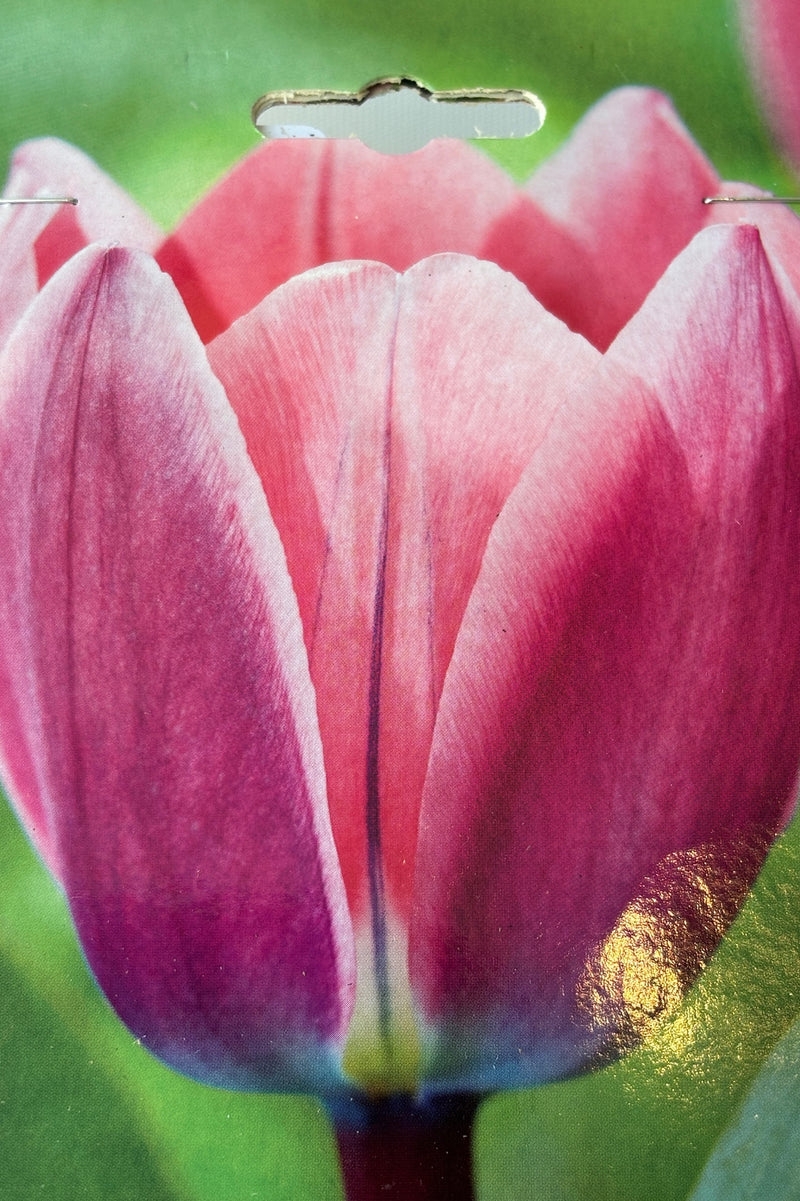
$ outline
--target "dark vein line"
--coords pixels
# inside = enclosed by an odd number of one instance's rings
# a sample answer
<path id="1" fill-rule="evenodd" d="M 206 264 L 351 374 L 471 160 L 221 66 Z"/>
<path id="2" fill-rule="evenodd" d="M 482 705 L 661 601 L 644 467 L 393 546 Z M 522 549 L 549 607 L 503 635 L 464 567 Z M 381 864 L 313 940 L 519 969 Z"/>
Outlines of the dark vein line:
<path id="1" fill-rule="evenodd" d="M 381 1037 L 388 1049 L 390 1030 L 390 1003 L 384 871 L 380 819 L 379 743 L 380 731 L 380 698 L 384 625 L 388 529 L 390 457 L 390 435 L 387 421 L 384 451 L 384 487 L 382 501 L 378 570 L 376 582 L 369 682 L 368 731 L 366 766 L 366 819 L 369 885 L 371 908 L 375 979 Z"/>

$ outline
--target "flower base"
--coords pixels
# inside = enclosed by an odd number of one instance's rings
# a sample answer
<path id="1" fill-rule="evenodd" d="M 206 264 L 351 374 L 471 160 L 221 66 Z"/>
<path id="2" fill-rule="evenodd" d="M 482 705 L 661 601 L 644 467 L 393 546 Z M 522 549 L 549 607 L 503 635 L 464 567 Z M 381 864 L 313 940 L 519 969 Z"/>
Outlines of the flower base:
<path id="1" fill-rule="evenodd" d="M 472 1167 L 472 1126 L 481 1097 L 470 1095 L 443 1096 L 422 1103 L 407 1095 L 396 1095 L 365 1102 L 356 1102 L 346 1108 L 331 1106 L 329 1110 L 336 1134 L 347 1201 L 385 1201 L 392 1196 L 407 1201 L 470 1201 L 474 1198 Z"/>

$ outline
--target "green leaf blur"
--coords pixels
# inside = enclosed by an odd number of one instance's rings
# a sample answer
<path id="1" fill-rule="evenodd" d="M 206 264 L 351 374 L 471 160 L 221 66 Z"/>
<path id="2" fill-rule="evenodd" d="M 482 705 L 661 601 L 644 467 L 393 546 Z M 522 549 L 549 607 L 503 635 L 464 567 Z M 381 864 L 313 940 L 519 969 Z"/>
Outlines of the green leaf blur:
<path id="1" fill-rule="evenodd" d="M 800 1070 L 800 1023 L 795 1023 L 764 1065 L 734 1121 L 720 1140 L 706 1166 L 691 1201 L 796 1201 L 800 1194 L 800 1146 L 797 1139 L 797 1131 L 800 1120 L 800 1092 L 797 1087 Z"/>
<path id="2" fill-rule="evenodd" d="M 522 174 L 554 147 L 592 101 L 611 88 L 628 83 L 652 84 L 671 92 L 685 120 L 727 178 L 747 178 L 768 187 L 785 181 L 761 128 L 739 58 L 737 35 L 730 0 L 611 0 L 600 6 L 585 0 L 499 0 L 494 4 L 418 0 L 377 8 L 372 0 L 193 0 L 142 0 L 109 5 L 103 0 L 81 0 L 55 6 L 40 0 L 8 0 L 3 11 L 3 52 L 0 69 L 4 103 L 0 112 L 0 152 L 4 157 L 18 140 L 53 133 L 79 144 L 137 196 L 155 217 L 167 225 L 227 166 L 258 140 L 249 122 L 250 105 L 265 91 L 285 87 L 357 87 L 383 73 L 414 75 L 433 86 L 524 86 L 539 93 L 549 109 L 545 130 L 527 144 L 499 154 Z"/>

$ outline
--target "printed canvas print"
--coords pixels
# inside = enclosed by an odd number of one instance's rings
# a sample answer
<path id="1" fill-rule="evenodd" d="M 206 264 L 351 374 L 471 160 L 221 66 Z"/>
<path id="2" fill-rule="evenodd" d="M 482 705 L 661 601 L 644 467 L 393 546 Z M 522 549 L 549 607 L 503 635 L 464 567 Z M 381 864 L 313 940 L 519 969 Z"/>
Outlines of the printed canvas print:
<path id="1" fill-rule="evenodd" d="M 581 0 L 551 10 L 511 0 L 492 13 L 416 5 L 378 19 L 366 3 L 101 6 L 86 0 L 68 12 L 11 5 L 3 141 L 10 160 L 0 207 L 0 772 L 3 790 L 0 940 L 0 1137 L 5 1197 L 169 1201 L 336 1199 L 784 1201 L 800 1196 L 797 792 L 800 748 L 800 233 L 793 171 L 800 168 L 800 17 L 790 0 L 605 5 L 602 19 Z M 444 89 L 513 87 L 536 91 L 548 111 L 543 131 L 518 144 L 437 139 L 410 154 L 384 154 L 353 138 L 259 138 L 249 108 L 268 88 L 356 88 L 383 74 Z"/>

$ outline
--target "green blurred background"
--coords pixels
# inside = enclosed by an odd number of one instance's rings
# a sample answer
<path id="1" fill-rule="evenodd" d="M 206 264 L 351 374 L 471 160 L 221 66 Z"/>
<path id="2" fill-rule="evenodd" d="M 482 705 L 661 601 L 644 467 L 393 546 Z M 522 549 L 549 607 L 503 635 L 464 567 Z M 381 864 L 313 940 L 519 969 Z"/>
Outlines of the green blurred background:
<path id="1" fill-rule="evenodd" d="M 608 89 L 631 82 L 664 88 L 723 175 L 778 189 L 795 186 L 771 149 L 743 72 L 733 8 L 723 0 L 501 0 L 478 6 L 444 0 L 378 6 L 374 0 L 235 0 L 41 3 L 7 0 L 2 12 L 0 150 L 5 157 L 22 138 L 55 133 L 86 149 L 162 223 L 168 226 L 219 173 L 258 140 L 248 120 L 251 103 L 266 90 L 285 87 L 355 88 L 382 74 L 412 75 L 436 88 L 509 85 L 537 91 L 548 107 L 546 130 L 528 143 L 497 154 L 520 177 L 560 141 L 586 107 Z M 324 1116 L 311 1099 L 228 1095 L 186 1082 L 150 1060 L 109 1013 L 85 972 L 61 899 L 36 862 L 10 814 L 1 813 L 0 827 L 0 1196 L 19 1201 L 47 1196 L 50 1201 L 244 1201 L 249 1198 L 334 1200 L 340 1196 L 334 1149 Z M 799 1196 L 800 1167 L 794 1161 L 780 1179 L 763 1165 L 775 1163 L 770 1147 L 792 1143 L 787 1089 L 797 1081 L 792 1038 L 773 1049 L 800 1011 L 798 931 L 800 927 L 800 840 L 796 826 L 775 850 L 751 899 L 699 986 L 653 1041 L 621 1064 L 580 1081 L 496 1098 L 484 1107 L 478 1129 L 478 1176 L 482 1201 L 616 1199 L 624 1201 Z M 724 1132 L 725 1164 L 734 1164 L 720 1193 L 720 1151 L 694 1193 L 708 1156 Z M 749 1111 L 739 1107 L 757 1076 Z"/>
<path id="2" fill-rule="evenodd" d="M 465 86 L 524 86 L 540 94 L 549 109 L 546 130 L 515 156 L 520 172 L 558 143 L 585 108 L 602 93 L 626 83 L 652 84 L 670 92 L 689 127 L 714 158 L 723 175 L 769 185 L 783 178 L 761 127 L 741 66 L 732 0 L 507 0 L 474 5 L 453 0 L 408 0 L 382 5 L 373 0 L 197 0 L 126 0 L 114 4 L 93 0 L 56 4 L 33 0 L 7 0 L 3 7 L 0 151 L 5 155 L 19 139 L 40 134 L 56 134 L 80 144 L 128 188 L 160 221 L 170 224 L 204 186 L 256 140 L 249 123 L 250 104 L 266 90 L 288 87 L 356 88 L 378 75 L 406 73 L 438 88 Z"/>

